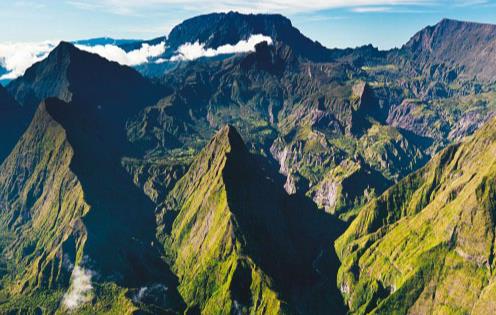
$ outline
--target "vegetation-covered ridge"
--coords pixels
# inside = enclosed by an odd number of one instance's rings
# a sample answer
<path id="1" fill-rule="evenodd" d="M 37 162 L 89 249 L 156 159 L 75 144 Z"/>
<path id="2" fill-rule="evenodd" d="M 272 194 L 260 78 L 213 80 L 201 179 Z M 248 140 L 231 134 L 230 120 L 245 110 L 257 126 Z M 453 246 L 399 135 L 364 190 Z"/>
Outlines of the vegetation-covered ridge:
<path id="1" fill-rule="evenodd" d="M 1 312 L 25 314 L 64 312 L 75 309 L 81 313 L 131 313 L 137 310 L 153 313 L 182 309 L 182 303 L 178 295 L 174 295 L 176 280 L 160 257 L 160 249 L 153 248 L 154 230 L 153 206 L 131 182 L 126 186 L 122 180 L 122 176 L 128 177 L 123 168 L 120 172 L 111 164 L 111 156 L 107 151 L 95 156 L 80 137 L 77 126 L 70 116 L 77 105 L 53 99 L 49 99 L 40 105 L 31 124 L 13 151 L 0 168 L 1 213 L 0 220 L 0 229 L 2 236 L 2 286 L 0 291 L 2 296 Z M 138 296 L 139 290 L 159 284 L 167 289 L 155 293 L 151 290 L 142 296 Z M 155 299 L 154 294 L 167 297 L 167 301 Z M 84 122 L 84 117 L 77 115 L 78 119 Z M 99 185 L 95 183 L 97 173 Z"/>
<path id="2" fill-rule="evenodd" d="M 364 206 L 349 228 L 336 242 L 336 248 L 342 263 L 338 276 L 339 285 L 352 313 L 444 313 L 489 314 L 496 310 L 494 302 L 494 258 L 495 232 L 496 134 L 496 120 L 492 119 L 473 136 L 461 144 L 450 146 L 438 154 L 422 169 L 410 175 Z"/>
<path id="3" fill-rule="evenodd" d="M 180 283 L 179 291 L 190 308 L 199 310 L 205 314 L 240 312 L 254 314 L 285 314 L 290 313 L 323 314 L 329 309 L 340 309 L 332 270 L 336 271 L 336 260 L 327 246 L 338 233 L 340 225 L 332 217 L 323 214 L 302 199 L 292 199 L 264 173 L 247 149 L 237 131 L 231 126 L 224 126 L 195 159 L 187 173 L 181 178 L 169 195 L 167 204 L 160 217 L 160 234 Z"/>

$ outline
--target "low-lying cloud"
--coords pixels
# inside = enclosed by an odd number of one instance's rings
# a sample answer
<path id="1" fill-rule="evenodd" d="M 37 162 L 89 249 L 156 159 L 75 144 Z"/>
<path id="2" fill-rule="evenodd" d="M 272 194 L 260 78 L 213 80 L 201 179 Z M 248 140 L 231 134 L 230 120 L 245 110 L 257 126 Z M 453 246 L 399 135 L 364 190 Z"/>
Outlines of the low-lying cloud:
<path id="1" fill-rule="evenodd" d="M 47 42 L 35 43 L 0 43 L 0 65 L 8 72 L 0 77 L 0 80 L 11 80 L 23 75 L 28 68 L 35 63 L 45 58 L 56 46 L 59 42 L 51 41 L 45 41 Z"/>
<path id="2" fill-rule="evenodd" d="M 93 293 L 92 278 L 94 276 L 94 272 L 88 269 L 79 266 L 75 266 L 72 272 L 71 279 L 71 284 L 69 289 L 64 296 L 62 302 L 65 307 L 69 310 L 74 310 L 78 308 L 83 304 L 91 301 Z"/>
<path id="3" fill-rule="evenodd" d="M 237 43 L 238 44 L 232 45 L 229 44 L 221 46 L 216 49 L 209 48 L 205 50 L 205 45 L 201 43 L 197 42 L 193 43 L 187 43 L 180 46 L 177 51 L 177 55 L 173 56 L 170 61 L 188 60 L 192 60 L 197 59 L 203 57 L 213 57 L 219 55 L 225 54 L 242 53 L 253 51 L 255 51 L 255 46 L 260 43 L 264 41 L 268 43 L 268 44 L 272 44 L 272 38 L 261 34 L 257 34 L 255 35 L 251 35 L 248 40 L 242 40 Z"/>
<path id="4" fill-rule="evenodd" d="M 48 41 L 37 43 L 0 43 L 0 66 L 6 70 L 6 73 L 0 76 L 0 80 L 12 80 L 24 74 L 27 69 L 37 62 L 42 60 L 47 57 L 50 52 L 59 44 L 59 41 Z M 111 61 L 117 62 L 123 65 L 134 66 L 148 62 L 152 58 L 157 57 L 164 53 L 166 48 L 165 41 L 156 45 L 143 44 L 141 48 L 127 52 L 115 45 L 99 45 L 95 46 L 75 45 L 78 49 L 97 54 Z"/>
<path id="5" fill-rule="evenodd" d="M 76 47 L 82 50 L 93 53 L 97 54 L 111 61 L 117 62 L 120 64 L 130 66 L 134 66 L 146 63 L 152 58 L 157 57 L 163 54 L 166 49 L 165 42 L 162 42 L 156 45 L 143 44 L 141 48 L 127 52 L 117 46 L 108 44 L 109 45 L 100 45 L 92 46 L 76 45 Z"/>
<path id="6" fill-rule="evenodd" d="M 26 70 L 35 63 L 44 59 L 59 43 L 59 41 L 48 41 L 37 43 L 0 43 L 0 65 L 7 72 L 0 76 L 0 80 L 12 80 L 24 74 Z M 126 51 L 119 47 L 111 44 L 90 46 L 86 45 L 75 45 L 78 49 L 99 55 L 102 57 L 126 66 L 135 66 L 147 63 L 151 61 L 158 63 L 162 63 L 168 60 L 159 57 L 165 53 L 167 48 L 165 41 L 156 45 L 142 44 L 141 48 L 126 52 Z M 250 36 L 247 40 L 242 40 L 234 45 L 227 44 L 214 49 L 210 48 L 206 49 L 204 44 L 199 42 L 182 44 L 178 49 L 176 53 L 169 61 L 193 60 L 203 57 L 212 57 L 224 54 L 244 53 L 254 51 L 257 44 L 261 42 L 266 41 L 269 45 L 273 42 L 271 38 L 260 34 Z"/>

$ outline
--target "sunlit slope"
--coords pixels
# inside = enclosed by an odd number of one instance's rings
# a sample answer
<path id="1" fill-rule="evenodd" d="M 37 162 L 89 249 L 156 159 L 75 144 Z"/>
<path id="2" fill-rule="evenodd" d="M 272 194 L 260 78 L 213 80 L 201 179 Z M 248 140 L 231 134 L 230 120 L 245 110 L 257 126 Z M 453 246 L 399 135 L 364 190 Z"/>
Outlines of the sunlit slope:
<path id="1" fill-rule="evenodd" d="M 422 169 L 408 176 L 383 194 L 366 205 L 348 229 L 336 242 L 336 249 L 343 263 L 338 276 L 340 288 L 352 312 L 361 313 L 462 313 L 487 314 L 495 312 L 494 295 L 494 247 L 495 239 L 496 121 L 493 119 L 463 144 L 451 146 L 438 154 Z"/>

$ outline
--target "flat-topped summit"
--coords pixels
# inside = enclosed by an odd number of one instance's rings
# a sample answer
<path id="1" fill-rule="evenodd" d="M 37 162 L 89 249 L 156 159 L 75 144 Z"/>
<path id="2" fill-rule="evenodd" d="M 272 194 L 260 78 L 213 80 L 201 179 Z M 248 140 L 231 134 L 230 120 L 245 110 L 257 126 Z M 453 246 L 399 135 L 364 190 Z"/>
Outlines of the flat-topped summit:
<path id="1" fill-rule="evenodd" d="M 279 14 L 243 14 L 236 12 L 231 12 L 227 13 L 214 13 L 205 15 L 201 15 L 187 20 L 172 29 L 167 40 L 168 46 L 173 50 L 186 43 L 193 43 L 198 42 L 204 44 L 205 48 L 217 48 L 220 46 L 228 44 L 234 45 L 242 40 L 246 40 L 252 35 L 260 34 L 271 37 L 273 41 L 282 43 L 290 47 L 299 55 L 314 60 L 322 60 L 328 58 L 330 51 L 319 43 L 311 40 L 294 27 L 289 19 Z"/>

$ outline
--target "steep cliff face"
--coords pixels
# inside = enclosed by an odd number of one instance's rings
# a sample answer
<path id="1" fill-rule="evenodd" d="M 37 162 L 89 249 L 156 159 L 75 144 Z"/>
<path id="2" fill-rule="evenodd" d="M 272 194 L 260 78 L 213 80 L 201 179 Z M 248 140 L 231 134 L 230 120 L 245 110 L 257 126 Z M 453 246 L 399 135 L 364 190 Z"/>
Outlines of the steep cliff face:
<path id="1" fill-rule="evenodd" d="M 343 263 L 338 276 L 340 287 L 353 313 L 370 313 L 410 312 L 417 313 L 458 312 L 478 314 L 495 312 L 495 308 L 489 297 L 494 291 L 494 266 L 495 221 L 494 188 L 496 172 L 496 127 L 494 119 L 463 144 L 449 147 L 438 154 L 425 167 L 409 176 L 366 205 L 345 233 L 336 242 L 337 251 Z"/>
<path id="2" fill-rule="evenodd" d="M 274 185 L 261 171 L 249 153 L 237 131 L 233 127 L 227 126 L 220 130 L 195 160 L 186 174 L 170 193 L 168 203 L 161 216 L 161 237 L 168 252 L 172 253 L 170 259 L 180 282 L 179 291 L 190 308 L 195 308 L 206 314 L 227 313 L 239 311 L 252 314 L 261 313 L 321 313 L 328 309 L 340 309 L 330 271 L 336 266 L 324 243 L 336 234 L 339 224 L 331 218 L 297 199 L 291 201 L 281 188 Z M 198 291 L 198 286 L 207 289 Z"/>
<path id="3" fill-rule="evenodd" d="M 392 184 L 378 172 L 362 161 L 345 160 L 336 167 L 331 170 L 326 174 L 324 179 L 309 192 L 309 194 L 317 205 L 322 208 L 327 212 L 337 215 L 341 215 L 344 220 L 356 214 L 356 208 L 382 193 L 387 188 Z"/>
<path id="4" fill-rule="evenodd" d="M 0 164 L 1 164 L 14 147 L 23 132 L 28 126 L 30 117 L 24 113 L 21 107 L 8 93 L 3 86 L 0 85 Z"/>
<path id="5" fill-rule="evenodd" d="M 462 67 L 461 74 L 467 78 L 477 78 L 484 81 L 493 81 L 496 73 L 496 63 L 492 57 L 496 46 L 496 26 L 487 24 L 474 23 L 445 19 L 435 25 L 428 27 L 417 33 L 402 49 L 411 53 L 414 61 L 421 65 L 428 67 L 433 64 L 445 64 L 449 66 Z"/>

